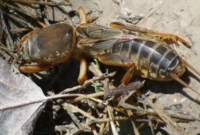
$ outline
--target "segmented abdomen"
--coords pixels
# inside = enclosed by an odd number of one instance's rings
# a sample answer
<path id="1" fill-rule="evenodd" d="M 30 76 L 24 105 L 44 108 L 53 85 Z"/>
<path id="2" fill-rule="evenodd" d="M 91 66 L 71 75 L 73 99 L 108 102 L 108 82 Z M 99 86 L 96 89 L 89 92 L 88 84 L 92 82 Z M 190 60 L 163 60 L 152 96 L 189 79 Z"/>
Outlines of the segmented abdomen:
<path id="1" fill-rule="evenodd" d="M 175 51 L 170 48 L 169 46 L 162 43 L 149 40 L 150 41 L 136 40 L 131 40 L 129 41 L 125 41 L 114 44 L 110 49 L 110 53 L 120 54 L 121 55 L 125 57 L 130 59 L 134 64 L 137 75 L 138 74 L 144 77 L 156 80 L 165 79 L 169 76 L 166 75 L 168 71 L 173 71 L 179 63 L 178 55 L 177 55 Z"/>

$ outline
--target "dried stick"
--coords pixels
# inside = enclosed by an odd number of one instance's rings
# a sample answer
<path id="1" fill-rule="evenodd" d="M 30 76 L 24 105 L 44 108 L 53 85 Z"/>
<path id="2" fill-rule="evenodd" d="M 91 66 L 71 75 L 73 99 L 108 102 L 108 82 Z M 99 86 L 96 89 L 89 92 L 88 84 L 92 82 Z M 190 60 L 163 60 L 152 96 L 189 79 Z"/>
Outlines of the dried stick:
<path id="1" fill-rule="evenodd" d="M 0 6 L 0 16 L 2 23 L 3 29 L 7 36 L 8 36 L 9 42 L 8 48 L 11 50 L 15 49 L 14 48 L 14 43 L 11 35 L 9 30 L 8 29 L 8 28 L 5 22 L 3 13 L 1 3 Z"/>
<path id="2" fill-rule="evenodd" d="M 111 121 L 110 122 L 113 135 L 118 135 L 117 129 L 115 124 L 113 120 Z M 110 119 L 113 119 L 113 115 L 111 110 L 111 106 L 108 105 L 107 107 L 108 113 Z"/>
<path id="3" fill-rule="evenodd" d="M 100 75 L 102 76 L 95 77 L 91 79 L 85 81 L 83 85 L 79 85 L 72 88 L 70 88 L 66 89 L 59 93 L 60 94 L 68 93 L 76 90 L 85 88 L 86 87 L 91 84 L 91 83 L 95 81 L 100 80 L 107 78 L 112 77 L 114 76 L 116 72 L 114 72 L 107 74 L 107 73 Z"/>
<path id="4" fill-rule="evenodd" d="M 65 108 L 66 108 L 66 106 L 65 105 L 68 105 L 67 106 L 67 108 L 70 108 L 77 111 L 86 117 L 90 119 L 96 119 L 96 118 L 90 115 L 86 112 L 71 104 L 67 104 L 64 105 Z"/>
<path id="5" fill-rule="evenodd" d="M 26 0 L 3 0 L 4 2 L 9 1 L 20 3 L 27 4 L 37 4 L 42 5 L 57 6 L 61 5 L 65 6 L 69 6 L 72 4 L 68 2 L 48 2 L 40 1 Z"/>
<path id="6" fill-rule="evenodd" d="M 119 103 L 118 105 L 122 106 L 125 109 L 130 109 L 135 110 L 135 114 L 138 116 L 151 115 L 157 115 L 157 113 L 153 110 L 147 110 L 143 109 L 140 107 L 136 107 L 127 103 L 124 102 L 127 100 L 128 96 L 127 96 L 123 98 L 122 98 Z M 99 99 L 93 98 L 101 95 L 102 97 L 103 93 L 104 92 L 100 92 L 100 93 L 86 95 L 76 98 L 73 103 L 76 102 L 81 101 L 81 99 L 87 99 L 85 98 L 92 100 L 96 102 L 104 105 L 107 106 L 107 104 L 101 100 Z M 176 118 L 181 120 L 190 121 L 200 121 L 200 119 L 196 118 L 192 116 L 188 116 L 179 114 L 176 114 L 170 111 L 166 111 L 169 116 L 173 118 Z M 125 115 L 127 115 L 125 111 L 117 107 L 113 107 L 113 109 Z M 131 91 L 130 94 L 131 96 L 133 92 L 134 94 L 134 91 Z"/>
<path id="7" fill-rule="evenodd" d="M 4 50 L 5 52 L 9 54 L 9 56 L 10 56 L 14 59 L 16 59 L 16 57 L 13 53 L 13 51 L 5 47 L 5 46 L 0 40 L 0 49 Z"/>
<path id="8" fill-rule="evenodd" d="M 132 120 L 131 119 L 131 124 L 132 124 L 135 135 L 140 135 L 140 134 L 137 127 L 136 126 L 134 121 Z M 127 113 L 129 117 L 133 115 L 133 113 L 129 110 L 127 110 Z"/>
<path id="9" fill-rule="evenodd" d="M 1 111 L 7 110 L 20 107 L 25 106 L 32 104 L 43 102 L 43 103 L 48 101 L 51 100 L 60 98 L 69 97 L 73 97 L 84 96 L 81 94 L 64 94 L 62 95 L 55 95 L 51 96 L 36 100 L 22 103 L 17 104 L 13 105 L 0 108 L 0 112 Z"/>
<path id="10" fill-rule="evenodd" d="M 105 118 L 100 119 L 93 119 L 89 121 L 89 123 L 90 125 L 96 123 L 100 123 L 104 124 L 111 121 L 120 121 L 127 120 L 130 118 L 124 117 L 113 117 L 112 119 L 108 118 L 106 118 L 107 117 L 106 113 L 104 116 Z"/>
<path id="11" fill-rule="evenodd" d="M 183 134 L 184 135 L 189 135 L 180 127 L 179 127 L 177 123 L 171 119 L 171 118 L 166 112 L 162 110 L 151 102 L 145 95 L 143 95 L 141 96 L 144 101 L 148 103 L 148 105 L 152 107 L 159 117 L 167 124 L 168 124 L 171 129 L 178 132 L 179 133 Z"/>
<path id="12" fill-rule="evenodd" d="M 149 115 L 147 117 L 149 121 L 149 123 L 148 121 L 152 134 L 153 135 L 155 135 L 152 125 L 152 122 L 150 118 L 152 117 Z M 143 105 L 145 109 L 146 111 L 147 109 L 147 108 L 146 104 L 143 103 Z"/>
<path id="13" fill-rule="evenodd" d="M 98 135 L 97 131 L 95 127 L 95 125 L 91 125 L 93 135 Z"/>
<path id="14" fill-rule="evenodd" d="M 94 62 L 91 62 L 89 68 L 90 71 L 96 76 L 101 76 L 103 73 L 100 71 L 99 66 L 94 64 Z"/>
<path id="15" fill-rule="evenodd" d="M 13 28 L 15 29 L 10 29 L 10 32 L 13 34 L 17 34 L 30 31 L 32 30 L 29 28 Z"/>
<path id="16" fill-rule="evenodd" d="M 71 117 L 72 119 L 78 127 L 79 129 L 83 129 L 83 127 L 80 122 L 79 122 L 77 118 L 72 111 L 71 108 L 68 103 L 63 103 L 62 105 L 63 107 L 68 113 Z"/>
<path id="17" fill-rule="evenodd" d="M 100 133 L 104 130 L 105 126 L 106 123 L 101 123 L 99 133 Z M 105 114 L 104 112 L 103 119 L 107 119 L 107 115 L 108 116 L 106 112 Z"/>
<path id="18" fill-rule="evenodd" d="M 105 127 L 102 132 L 99 133 L 99 135 L 105 135 L 107 131 L 108 133 L 110 124 L 108 121 Z"/>
<path id="19" fill-rule="evenodd" d="M 72 105 L 73 104 L 67 104 L 67 108 L 70 108 L 77 111 L 83 115 L 84 116 L 90 119 L 94 119 L 96 118 L 92 116 L 86 112 L 82 110 L 77 107 Z M 92 131 L 94 135 L 97 135 L 97 132 L 94 126 L 92 126 Z"/>
<path id="20" fill-rule="evenodd" d="M 98 93 L 94 93 L 82 96 L 83 97 L 76 98 L 71 101 L 68 102 L 70 103 L 75 103 L 85 99 L 94 98 L 102 96 L 104 96 L 104 92 L 96 92 Z"/>
<path id="21" fill-rule="evenodd" d="M 37 20 L 39 17 L 32 13 L 26 10 L 25 9 L 22 5 L 17 3 L 16 6 L 17 4 L 20 8 L 20 9 L 11 5 L 7 3 L 5 3 L 4 6 L 6 6 L 18 12 L 26 15 L 32 18 L 40 25 L 41 25 L 43 28 L 47 26 L 42 22 Z"/>
<path id="22" fill-rule="evenodd" d="M 13 14 L 9 13 L 5 14 L 8 16 L 22 25 L 30 27 L 31 29 L 35 29 L 35 28 L 32 24 L 27 22 L 23 19 Z"/>
<path id="23" fill-rule="evenodd" d="M 15 7 L 10 4 L 6 3 L 3 4 L 3 5 L 18 12 L 26 15 L 34 19 L 38 19 L 38 17 L 34 14 L 30 12 L 28 12 L 25 10 L 23 9 L 25 8 L 18 9 L 20 8 Z"/>
<path id="24" fill-rule="evenodd" d="M 57 7 L 60 8 L 62 12 L 66 13 L 67 14 L 68 14 L 70 10 L 69 9 L 67 6 L 61 5 Z M 52 2 L 57 2 L 57 0 L 49 0 Z"/>

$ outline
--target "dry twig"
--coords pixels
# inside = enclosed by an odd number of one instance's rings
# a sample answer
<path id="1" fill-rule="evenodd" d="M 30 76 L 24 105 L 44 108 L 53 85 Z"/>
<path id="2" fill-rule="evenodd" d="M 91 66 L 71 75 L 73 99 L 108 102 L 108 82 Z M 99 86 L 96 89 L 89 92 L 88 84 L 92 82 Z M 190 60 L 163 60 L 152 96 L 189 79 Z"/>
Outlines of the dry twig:
<path id="1" fill-rule="evenodd" d="M 0 17 L 2 22 L 3 30 L 6 34 L 8 36 L 9 44 L 7 47 L 9 48 L 7 49 L 13 50 L 14 48 L 14 43 L 11 35 L 9 30 L 8 29 L 8 28 L 5 22 L 3 13 L 2 9 L 2 5 L 0 3 Z"/>
<path id="2" fill-rule="evenodd" d="M 48 2 L 40 1 L 26 0 L 3 0 L 4 2 L 9 1 L 16 2 L 24 4 L 37 4 L 42 5 L 57 6 L 62 5 L 66 6 L 70 6 L 72 4 L 68 2 Z"/>
<path id="3" fill-rule="evenodd" d="M 181 133 L 183 135 L 189 135 L 179 126 L 178 125 L 166 112 L 162 110 L 151 102 L 145 95 L 142 95 L 142 99 L 146 102 L 148 103 L 148 105 L 152 107 L 157 114 L 166 124 L 170 126 L 171 129 L 175 131 L 179 134 Z"/>
<path id="4" fill-rule="evenodd" d="M 107 73 L 100 75 L 102 76 L 95 77 L 89 80 L 86 80 L 83 85 L 79 85 L 75 87 L 63 90 L 60 94 L 67 93 L 80 89 L 82 89 L 86 87 L 91 84 L 91 83 L 95 81 L 100 80 L 107 78 L 112 77 L 114 76 L 116 72 L 114 72 L 107 74 Z"/>

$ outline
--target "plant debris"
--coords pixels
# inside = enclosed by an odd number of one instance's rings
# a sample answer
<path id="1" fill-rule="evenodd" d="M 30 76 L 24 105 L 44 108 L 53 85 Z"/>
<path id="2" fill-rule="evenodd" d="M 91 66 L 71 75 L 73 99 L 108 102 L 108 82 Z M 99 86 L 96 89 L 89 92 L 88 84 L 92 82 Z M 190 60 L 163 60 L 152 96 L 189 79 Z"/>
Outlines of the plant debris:
<path id="1" fill-rule="evenodd" d="M 35 100 L 21 101 L 17 104 L 11 105 L 7 104 L 12 100 L 3 99 L 5 92 L 9 90 L 5 88 L 1 90 L 0 99 L 0 103 L 6 105 L 0 108 L 1 113 L 7 113 L 11 108 L 13 112 L 30 106 L 28 105 L 39 105 L 39 110 L 34 110 L 38 115 L 42 112 L 36 124 L 33 134 L 79 134 L 84 133 L 98 135 L 111 134 L 115 135 L 122 134 L 131 134 L 140 135 L 151 132 L 152 135 L 165 134 L 177 134 L 184 135 L 195 134 L 187 128 L 198 128 L 195 132 L 200 132 L 200 118 L 191 114 L 190 107 L 185 111 L 185 101 L 187 98 L 175 94 L 176 97 L 182 98 L 180 102 L 173 103 L 174 97 L 168 94 L 159 94 L 155 92 L 146 92 L 152 88 L 147 85 L 150 81 L 139 78 L 140 77 L 133 78 L 133 82 L 127 85 L 119 85 L 119 79 L 122 73 L 119 73 L 122 69 L 104 66 L 96 60 L 87 59 L 90 61 L 87 74 L 89 78 L 81 85 L 77 83 L 79 63 L 73 58 L 70 61 L 54 66 L 48 70 L 37 73 L 25 74 L 33 80 L 19 85 L 27 85 L 27 90 L 34 82 L 42 88 L 43 93 L 37 91 L 42 98 L 37 97 Z M 0 2 L 0 56 L 2 61 L 0 67 L 3 67 L 3 63 L 13 65 L 17 68 L 24 63 L 21 52 L 21 46 L 20 39 L 25 35 L 31 31 L 44 28 L 56 23 L 63 22 L 70 24 L 74 26 L 79 22 L 79 16 L 75 7 L 81 6 L 75 1 L 71 2 L 63 0 L 36 1 L 30 0 L 4 0 Z M 111 6 L 127 6 L 126 13 L 118 15 L 119 19 L 131 23 L 140 23 L 155 14 L 161 14 L 157 10 L 161 9 L 164 3 L 154 6 L 149 9 L 149 13 L 145 15 L 133 15 L 129 10 L 126 1 L 110 0 Z M 95 23 L 100 23 L 102 19 L 97 20 L 100 15 L 104 15 L 107 22 L 111 21 L 105 15 L 105 13 L 98 1 L 92 2 L 90 3 L 86 2 L 84 6 L 89 8 L 85 10 L 89 21 Z M 26 80 L 19 78 L 15 78 L 9 77 L 15 80 L 10 82 L 6 85 L 11 89 L 10 85 L 17 86 L 15 81 L 18 79 L 22 82 Z M 6 78 L 4 71 L 7 75 L 6 69 L 2 68 L 1 77 Z M 28 96 L 34 97 L 38 95 L 29 93 L 26 99 L 32 99 Z M 14 98 L 25 98 L 18 95 L 12 95 L 15 102 Z M 10 127 L 15 126 L 15 121 L 11 121 Z M 155 87 L 163 83 L 151 83 Z M 6 134 L 17 134 L 18 132 L 9 132 Z M 41 103 L 48 103 L 44 109 L 44 104 L 40 106 Z M 1 81 L 0 87 L 3 87 L 4 81 Z M 4 120 L 2 126 L 9 121 Z M 189 126 L 189 122 L 194 122 L 193 125 Z M 35 122 L 39 116 L 33 118 Z M 1 115 L 0 120 L 5 116 Z M 186 129 L 184 124 L 188 124 Z M 191 102 L 187 103 L 189 107 Z M 159 86 L 160 89 L 165 87 Z M 135 19 L 140 21 L 135 22 Z M 174 104 L 167 104 L 169 102 Z M 170 90 L 174 88 L 172 86 Z M 18 72 L 17 74 L 22 74 Z"/>

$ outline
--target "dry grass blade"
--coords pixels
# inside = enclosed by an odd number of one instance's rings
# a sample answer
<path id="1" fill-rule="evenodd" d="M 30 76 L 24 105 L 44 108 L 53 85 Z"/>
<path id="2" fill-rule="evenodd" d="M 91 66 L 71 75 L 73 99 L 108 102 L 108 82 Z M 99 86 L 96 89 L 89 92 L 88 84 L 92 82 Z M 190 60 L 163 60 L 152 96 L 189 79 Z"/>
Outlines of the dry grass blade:
<path id="1" fill-rule="evenodd" d="M 155 135 L 152 124 L 151 118 L 152 117 L 148 115 L 147 117 L 149 121 L 150 122 L 148 122 L 151 129 L 151 131 L 152 135 Z M 143 104 L 143 105 L 145 109 L 146 111 L 147 109 L 147 108 L 146 104 Z"/>
<path id="2" fill-rule="evenodd" d="M 119 101 L 118 106 L 121 106 L 125 109 L 130 109 L 139 111 L 143 111 L 145 109 L 140 108 L 142 107 L 132 105 L 127 103 L 126 104 L 126 100 L 136 92 L 136 90 L 134 90 L 130 92 L 129 95 L 128 95 L 124 97 Z"/>
<path id="3" fill-rule="evenodd" d="M 80 122 L 79 122 L 77 118 L 73 113 L 70 107 L 69 108 L 69 104 L 65 103 L 62 104 L 63 107 L 68 113 L 71 117 L 74 122 L 75 122 L 79 129 L 83 129 L 83 127 Z"/>
<path id="4" fill-rule="evenodd" d="M 104 130 L 106 123 L 109 123 L 107 122 L 105 123 L 101 123 L 99 133 L 100 133 Z M 109 114 L 105 113 L 103 115 L 103 119 L 107 119 L 108 115 Z"/>
<path id="5" fill-rule="evenodd" d="M 101 76 L 102 74 L 102 73 L 97 65 L 92 62 L 91 64 L 90 62 L 89 69 L 95 76 Z"/>
<path id="6" fill-rule="evenodd" d="M 62 5 L 66 6 L 70 6 L 72 4 L 68 2 L 45 2 L 47 1 L 43 2 L 45 1 L 40 1 L 26 0 L 3 0 L 5 3 L 5 1 L 9 1 L 21 3 L 26 4 L 37 4 L 42 5 L 57 6 Z"/>
<path id="7" fill-rule="evenodd" d="M 101 124 L 105 123 L 104 124 L 111 121 L 122 121 L 130 119 L 126 117 L 113 117 L 112 119 L 108 118 L 97 119 L 93 119 L 89 121 L 89 123 L 90 125 L 96 123 L 103 123 Z M 105 117 L 107 117 L 106 113 L 104 116 Z"/>
<path id="8" fill-rule="evenodd" d="M 4 50 L 5 52 L 9 54 L 9 56 L 10 56 L 14 59 L 16 59 L 16 57 L 12 52 L 14 51 L 9 50 L 11 49 L 6 48 L 4 44 L 0 41 L 0 49 Z"/>
<path id="9" fill-rule="evenodd" d="M 28 16 L 34 20 L 40 25 L 43 27 L 46 27 L 46 25 L 42 22 L 37 19 L 42 18 L 40 17 L 39 16 L 39 15 L 32 13 L 30 9 L 28 9 L 24 6 L 18 3 L 15 4 L 19 7 L 12 6 L 11 4 L 5 3 L 2 5 L 4 6 L 14 10 L 18 12 L 26 15 L 27 16 Z M 31 28 L 33 29 L 33 26 L 29 23 L 25 23 L 27 22 L 21 19 L 19 17 L 18 20 L 19 21 L 25 24 Z M 9 16 L 12 18 L 16 20 L 17 20 L 17 18 L 12 16 Z"/>
<path id="10" fill-rule="evenodd" d="M 18 34 L 25 32 L 31 31 L 31 29 L 29 28 L 13 28 L 15 29 L 10 29 L 10 30 L 13 35 Z"/>
<path id="11" fill-rule="evenodd" d="M 104 92 L 96 92 L 98 93 L 94 93 L 86 95 L 85 95 L 81 97 L 76 98 L 70 101 L 69 102 L 69 103 L 73 103 L 80 102 L 82 100 L 92 98 L 96 98 L 102 96 L 104 96 Z"/>
<path id="12" fill-rule="evenodd" d="M 110 122 L 113 135 L 118 135 L 118 132 L 115 124 L 113 120 L 111 121 Z M 111 106 L 108 105 L 107 107 L 108 113 L 110 119 L 113 119 L 113 114 L 111 108 L 112 110 Z"/>
<path id="13" fill-rule="evenodd" d="M 14 42 L 9 30 L 8 29 L 8 28 L 5 22 L 4 17 L 4 16 L 1 3 L 0 4 L 0 16 L 2 23 L 3 30 L 6 34 L 8 36 L 9 42 L 8 47 L 7 45 L 8 49 L 13 50 L 14 48 Z"/>
<path id="14" fill-rule="evenodd" d="M 103 79 L 107 78 L 112 77 L 114 76 L 116 72 L 112 72 L 114 73 L 109 73 L 108 75 L 107 73 L 100 75 L 102 76 L 95 77 L 91 79 L 85 81 L 83 85 L 79 85 L 75 87 L 63 90 L 60 94 L 71 92 L 76 90 L 85 88 L 86 87 L 92 83 L 92 82 Z"/>
<path id="15" fill-rule="evenodd" d="M 142 95 L 142 99 L 146 102 L 148 103 L 157 114 L 166 124 L 170 126 L 170 128 L 179 134 L 181 133 L 183 135 L 190 135 L 187 133 L 180 127 L 178 125 L 166 112 L 162 110 L 151 102 L 145 95 Z"/>
<path id="16" fill-rule="evenodd" d="M 20 9 L 16 7 L 11 5 L 12 4 L 4 3 L 3 5 L 8 8 L 12 9 L 20 13 L 22 13 L 34 19 L 39 19 L 37 18 L 39 17 L 34 14 L 30 12 L 28 12 L 25 10 L 23 9 L 25 8 L 20 8 Z"/>
<path id="17" fill-rule="evenodd" d="M 16 15 L 10 14 L 12 13 L 10 13 L 5 14 L 9 17 L 22 25 L 26 26 L 24 27 L 29 27 L 34 30 L 35 28 L 31 23 L 27 21 Z"/>
<path id="18" fill-rule="evenodd" d="M 81 94 L 64 94 L 62 95 L 57 95 L 46 97 L 42 99 L 30 101 L 29 102 L 25 102 L 17 104 L 4 107 L 3 106 L 0 110 L 1 111 L 7 110 L 20 107 L 24 106 L 28 106 L 29 105 L 38 103 L 43 102 L 47 102 L 47 101 L 60 98 L 71 97 L 84 96 Z"/>
<path id="19" fill-rule="evenodd" d="M 116 135 L 121 134 L 133 134 L 137 135 L 150 134 L 154 135 L 165 130 L 170 134 L 171 133 L 187 135 L 186 131 L 192 134 L 184 124 L 199 123 L 200 119 L 192 116 L 194 111 L 189 112 L 186 107 L 179 111 L 170 110 L 170 109 L 164 111 L 156 105 L 161 103 L 159 98 L 153 92 L 152 85 L 145 84 L 144 90 L 148 89 L 152 91 L 151 95 L 156 101 L 154 105 L 150 100 L 144 96 L 138 91 L 145 83 L 141 81 L 131 83 L 125 86 L 120 85 L 120 80 L 123 73 L 121 68 L 106 66 L 102 63 L 99 67 L 98 61 L 94 59 L 90 64 L 88 68 L 87 76 L 91 78 L 85 81 L 84 85 L 79 85 L 76 80 L 78 75 L 78 62 L 72 58 L 65 63 L 70 63 L 68 68 L 63 66 L 65 62 L 54 66 L 47 71 L 39 73 L 34 73 L 33 76 L 39 76 L 39 85 L 43 88 L 43 92 L 50 95 L 41 99 L 28 101 L 18 104 L 1 108 L 0 111 L 9 111 L 13 109 L 21 108 L 44 102 L 47 103 L 47 110 L 43 111 L 42 115 L 49 115 L 47 112 L 51 114 L 52 118 L 50 122 L 45 122 L 49 119 L 42 117 L 42 124 L 49 123 L 54 131 L 47 131 L 47 134 L 56 134 L 65 132 L 67 134 L 78 134 L 84 132 L 89 132 L 98 135 L 112 134 Z M 149 24 L 145 26 L 158 28 L 160 21 L 163 28 L 166 23 L 162 22 L 167 15 L 175 14 L 163 11 L 169 8 L 176 12 L 175 16 L 170 16 L 176 20 L 169 24 L 173 31 L 174 28 L 171 24 L 179 25 L 173 22 L 178 22 L 182 25 L 190 27 L 194 24 L 197 28 L 198 21 L 194 17 L 192 21 L 186 20 L 183 25 L 181 20 L 179 20 L 187 10 L 181 2 L 177 2 L 181 4 L 181 10 L 179 7 L 171 8 L 167 4 L 176 3 L 175 1 L 155 3 L 151 1 L 146 2 L 144 7 L 144 12 L 134 18 L 135 5 L 139 8 L 140 0 L 136 4 L 132 1 L 128 1 L 124 3 L 120 1 L 114 4 L 117 0 L 88 1 L 72 0 L 73 6 L 68 6 L 72 4 L 66 0 L 0 0 L 1 7 L 0 12 L 1 18 L 0 25 L 0 53 L 7 62 L 15 62 L 18 67 L 23 64 L 28 65 L 21 56 L 19 58 L 17 55 L 23 52 L 19 43 L 21 38 L 30 31 L 40 27 L 47 27 L 55 23 L 66 22 L 75 29 L 72 29 L 76 32 L 80 14 L 76 10 L 78 6 L 87 7 L 87 17 L 98 16 L 97 24 L 102 25 L 110 23 L 110 18 L 115 19 L 112 21 L 123 21 L 120 19 L 127 19 L 126 16 L 119 17 L 122 12 L 128 15 L 128 21 L 132 22 L 136 19 L 141 19 L 144 15 L 144 19 L 139 22 L 144 24 L 152 16 L 151 20 L 155 25 Z M 132 57 L 131 48 L 125 48 L 122 46 L 119 56 L 124 55 L 129 52 Z M 185 34 L 180 32 L 180 35 L 187 35 L 190 30 L 192 36 L 197 34 L 192 32 L 193 29 L 187 29 Z M 122 9 L 120 10 L 111 10 L 103 5 L 108 5 L 115 9 Z M 183 127 L 185 131 L 178 125 L 178 122 L 184 122 Z M 131 79 L 140 80 L 142 78 L 135 76 Z M 42 41 L 44 38 L 45 43 L 49 43 L 42 34 Z M 141 35 L 143 29 L 141 25 L 141 32 L 135 35 Z M 107 71 L 117 71 L 116 77 L 115 72 L 111 73 Z M 175 30 L 179 34 L 179 26 Z M 115 48 L 112 48 L 112 53 L 115 53 Z M 46 133 L 46 131 L 38 131 L 40 133 Z M 185 81 L 192 85 L 192 78 L 190 82 Z M 57 93 L 52 96 L 50 92 Z M 166 16 L 160 15 L 166 12 Z M 85 50 L 82 53 L 86 52 L 91 49 Z M 160 29 L 161 32 L 167 29 Z M 54 110 L 51 113 L 48 109 Z M 188 0 L 186 4 L 191 4 Z M 118 15 L 119 20 L 115 20 Z M 79 38 L 77 34 L 74 38 Z M 8 54 L 10 58 L 5 58 Z M 41 76 L 44 72 L 45 77 Z M 181 104 L 186 105 L 180 100 Z M 68 131 L 72 129 L 73 133 Z M 105 50 L 106 54 L 109 50 Z M 162 125 L 166 125 L 166 129 Z M 90 18 L 87 23 L 90 23 Z M 139 39 L 144 41 L 144 38 Z M 124 30 L 125 33 L 129 31 Z M 21 45 L 26 46 L 25 43 Z M 98 32 L 93 34 L 99 34 Z M 75 39 L 74 41 L 80 41 Z M 10 71 L 8 75 L 12 73 Z M 45 125 L 42 130 L 44 130 Z"/>
<path id="20" fill-rule="evenodd" d="M 137 127 L 136 126 L 134 121 L 132 120 L 131 119 L 131 124 L 132 124 L 135 135 L 140 135 L 140 134 Z M 127 112 L 127 114 L 129 117 L 133 115 L 133 113 L 129 110 L 125 111 Z"/>
<path id="21" fill-rule="evenodd" d="M 77 111 L 86 117 L 90 119 L 94 119 L 96 118 L 90 115 L 86 112 L 71 104 L 64 104 L 64 106 L 66 109 L 71 108 L 72 110 L 76 110 Z"/>

